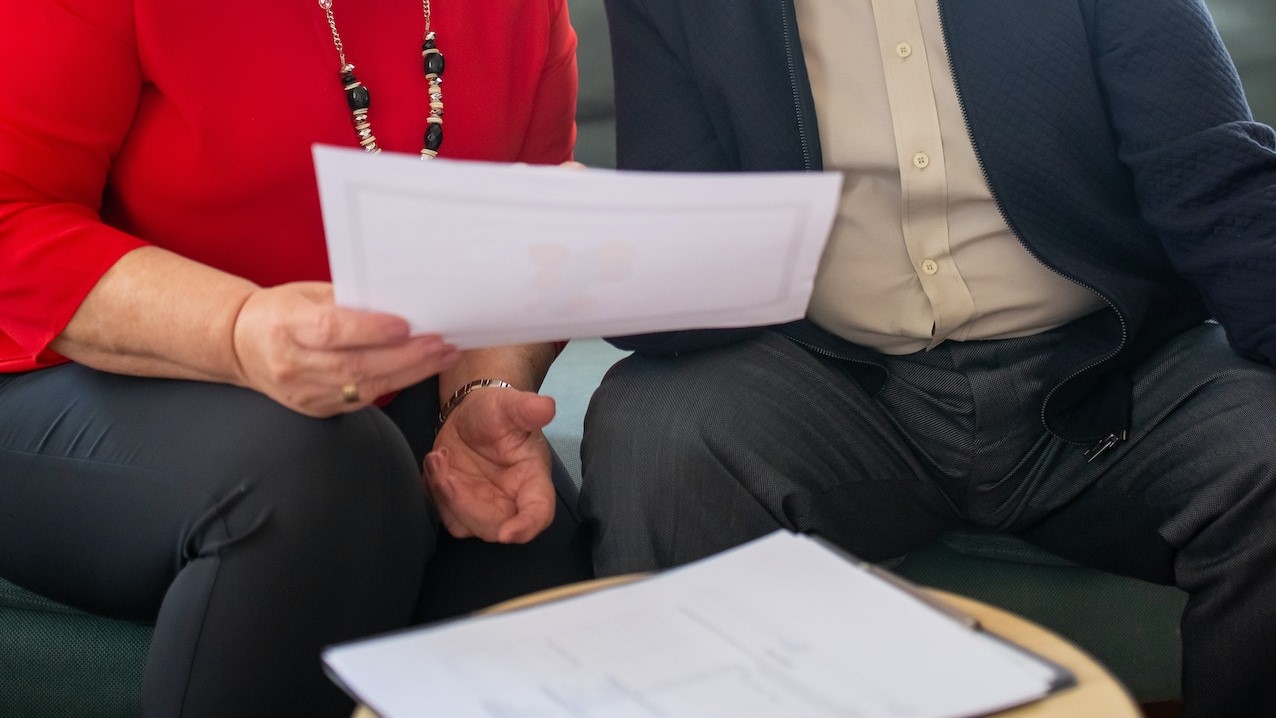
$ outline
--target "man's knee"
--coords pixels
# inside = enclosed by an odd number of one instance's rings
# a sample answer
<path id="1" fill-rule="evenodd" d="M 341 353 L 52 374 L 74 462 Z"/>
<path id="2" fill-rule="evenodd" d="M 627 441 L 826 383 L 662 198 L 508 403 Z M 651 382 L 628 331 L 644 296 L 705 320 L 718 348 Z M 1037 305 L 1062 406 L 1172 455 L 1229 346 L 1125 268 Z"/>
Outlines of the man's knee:
<path id="1" fill-rule="evenodd" d="M 582 465 L 585 492 L 597 493 L 601 486 L 609 492 L 622 491 L 630 502 L 657 499 L 666 494 L 667 487 L 655 484 L 672 479 L 662 467 L 681 464 L 687 455 L 704 450 L 701 427 L 707 419 L 706 413 L 712 411 L 712 397 L 701 396 L 679 387 L 696 386 L 684 363 L 672 358 L 653 358 L 636 355 L 623 360 L 610 370 L 593 396 L 585 418 L 582 448 Z"/>

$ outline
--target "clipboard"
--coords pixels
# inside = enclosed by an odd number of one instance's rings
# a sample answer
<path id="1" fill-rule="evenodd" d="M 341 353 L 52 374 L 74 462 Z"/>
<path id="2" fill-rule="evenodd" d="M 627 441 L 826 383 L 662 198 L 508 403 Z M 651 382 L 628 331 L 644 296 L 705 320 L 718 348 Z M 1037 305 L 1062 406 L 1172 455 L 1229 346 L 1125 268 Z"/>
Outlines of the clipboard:
<path id="1" fill-rule="evenodd" d="M 978 618 L 929 594 L 921 587 L 881 566 L 862 560 L 828 540 L 816 534 L 805 534 L 828 550 L 840 556 L 857 567 L 899 590 L 906 595 L 940 614 L 949 618 L 967 630 L 979 633 L 1011 650 L 1020 653 L 1024 658 L 1035 662 L 1051 674 L 1048 695 L 1077 685 L 1077 679 L 1074 673 L 1064 666 L 984 627 Z"/>
<path id="2" fill-rule="evenodd" d="M 930 598 L 906 581 L 863 562 L 819 538 L 780 531 L 709 558 L 606 589 L 506 613 L 463 618 L 330 647 L 322 655 L 330 677 L 382 718 L 408 718 L 444 715 L 451 718 L 689 716 L 841 718 L 848 715 L 926 718 L 971 718 L 1034 702 L 1077 683 L 1070 670 L 991 632 Z"/>

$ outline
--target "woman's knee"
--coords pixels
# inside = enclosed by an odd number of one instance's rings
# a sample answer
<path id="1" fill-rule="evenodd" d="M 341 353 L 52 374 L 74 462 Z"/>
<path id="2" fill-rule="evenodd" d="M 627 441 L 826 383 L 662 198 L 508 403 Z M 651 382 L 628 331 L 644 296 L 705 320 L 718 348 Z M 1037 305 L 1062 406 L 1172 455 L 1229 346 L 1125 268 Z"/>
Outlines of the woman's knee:
<path id="1" fill-rule="evenodd" d="M 226 457 L 220 469 L 230 505 L 226 512 L 238 514 L 237 525 L 272 525 L 294 539 L 284 544 L 327 544 L 352 533 L 367 534 L 360 539 L 396 542 L 406 537 L 423 544 L 434 534 L 419 468 L 400 431 L 375 408 L 328 419 L 312 419 L 281 408 L 281 412 L 270 411 L 269 421 L 257 420 L 226 436 Z"/>

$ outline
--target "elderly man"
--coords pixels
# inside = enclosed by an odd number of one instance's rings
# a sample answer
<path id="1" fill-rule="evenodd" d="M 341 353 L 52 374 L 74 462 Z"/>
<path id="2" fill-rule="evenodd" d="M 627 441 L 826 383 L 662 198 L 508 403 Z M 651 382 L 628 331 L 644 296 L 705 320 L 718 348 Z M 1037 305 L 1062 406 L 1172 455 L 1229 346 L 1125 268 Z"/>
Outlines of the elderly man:
<path id="1" fill-rule="evenodd" d="M 835 170 L 845 173 L 844 195 L 805 321 L 783 326 L 628 337 L 614 342 L 637 353 L 613 369 L 597 393 L 585 426 L 583 509 L 596 528 L 595 566 L 603 574 L 685 563 L 781 527 L 819 533 L 868 560 L 899 556 L 961 522 L 1013 533 L 1077 562 L 1184 588 L 1191 596 L 1183 621 L 1185 707 L 1193 718 L 1276 715 L 1276 565 L 1274 428 L 1276 373 L 1276 135 L 1253 119 L 1228 55 L 1201 0 L 901 0 L 609 0 L 617 89 L 619 165 L 626 168 L 693 171 Z"/>

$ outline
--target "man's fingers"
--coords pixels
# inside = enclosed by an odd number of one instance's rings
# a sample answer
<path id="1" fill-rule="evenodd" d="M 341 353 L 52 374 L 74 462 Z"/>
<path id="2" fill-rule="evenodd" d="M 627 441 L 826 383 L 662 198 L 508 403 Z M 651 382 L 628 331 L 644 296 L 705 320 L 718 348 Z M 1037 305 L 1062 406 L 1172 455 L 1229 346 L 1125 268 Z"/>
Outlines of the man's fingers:
<path id="1" fill-rule="evenodd" d="M 497 541 L 501 524 L 516 513 L 514 500 L 502 493 L 486 481 L 464 480 L 453 471 L 447 455 L 447 449 L 443 448 L 427 455 L 427 480 L 431 485 L 441 518 L 447 513 L 450 519 L 473 535 L 487 541 Z"/>
<path id="2" fill-rule="evenodd" d="M 485 478 L 456 473 L 448 448 L 441 447 L 426 456 L 425 465 L 426 480 L 446 527 L 454 536 L 473 535 L 490 542 L 511 543 L 524 543 L 533 539 L 552 523 L 557 499 L 553 484 L 548 475 L 531 469 L 527 463 L 505 468 L 501 478 Z M 552 400 L 549 409 L 552 417 Z"/>
<path id="3" fill-rule="evenodd" d="M 531 517 L 520 513 L 508 520 L 499 527 L 496 541 L 505 544 L 519 544 L 526 543 L 536 536 L 539 532 L 535 526 Z"/>
<path id="4" fill-rule="evenodd" d="M 497 531 L 496 540 L 501 543 L 510 543 L 521 544 L 532 540 L 552 523 L 553 513 L 553 508 L 551 504 L 545 512 L 539 506 L 532 510 L 522 510 L 502 524 Z"/>
<path id="5" fill-rule="evenodd" d="M 516 509 L 513 501 L 507 497 L 489 490 L 471 490 L 464 482 L 456 482 L 456 494 L 452 498 L 450 506 L 456 515 L 477 537 L 489 542 L 498 541 L 500 527 L 507 520 L 515 515 Z"/>
<path id="6" fill-rule="evenodd" d="M 511 396 L 512 401 L 506 403 L 506 417 L 514 428 L 523 432 L 536 431 L 542 429 L 551 422 L 556 412 L 556 406 L 554 400 L 550 397 L 528 392 L 518 392 Z"/>
<path id="7" fill-rule="evenodd" d="M 515 498 L 517 513 L 501 525 L 498 532 L 498 540 L 503 543 L 524 543 L 531 540 L 552 523 L 555 511 L 557 498 L 551 480 L 532 480 L 525 482 Z"/>
<path id="8" fill-rule="evenodd" d="M 440 519 L 448 533 L 455 538 L 468 538 L 476 536 L 471 529 L 452 511 L 445 505 L 441 504 L 437 506 Z"/>
<path id="9" fill-rule="evenodd" d="M 441 450 L 426 454 L 424 464 L 426 484 L 445 529 L 455 538 L 467 538 L 476 535 L 452 508 L 452 499 L 457 491 L 454 481 L 450 479 L 448 460 Z"/>

